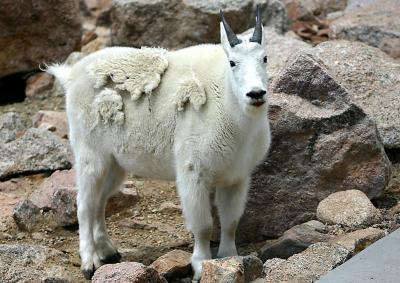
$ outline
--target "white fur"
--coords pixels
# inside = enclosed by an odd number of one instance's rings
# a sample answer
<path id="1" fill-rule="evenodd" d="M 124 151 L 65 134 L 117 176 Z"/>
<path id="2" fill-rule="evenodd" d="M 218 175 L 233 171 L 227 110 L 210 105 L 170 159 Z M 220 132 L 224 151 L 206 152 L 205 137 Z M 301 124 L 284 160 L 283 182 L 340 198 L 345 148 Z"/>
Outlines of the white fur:
<path id="1" fill-rule="evenodd" d="M 270 143 L 270 134 L 266 104 L 257 107 L 251 104 L 251 100 L 246 94 L 251 91 L 268 89 L 264 60 L 265 39 L 261 44 L 249 42 L 249 38 L 241 38 L 244 42 L 232 48 L 228 44 L 224 29 L 221 29 L 221 45 L 202 45 L 164 53 L 169 68 L 154 73 L 163 73 L 159 86 L 153 88 L 150 94 L 142 95 L 134 100 L 124 94 L 131 89 L 118 87 L 119 82 L 108 81 L 103 78 L 109 74 L 99 74 L 99 65 L 114 65 L 113 58 L 126 58 L 128 64 L 134 65 L 136 59 L 127 60 L 135 49 L 118 47 L 104 49 L 86 57 L 71 67 L 61 66 L 49 68 L 49 72 L 57 76 L 66 88 L 66 101 L 70 132 L 70 141 L 75 155 L 78 187 L 78 216 L 80 228 L 80 252 L 83 270 L 92 270 L 102 264 L 101 260 L 117 252 L 107 234 L 104 219 L 104 207 L 109 196 L 121 184 L 126 172 L 145 177 L 163 179 L 176 180 L 187 226 L 194 235 L 195 242 L 192 263 L 196 280 L 201 276 L 201 262 L 212 257 L 209 246 L 212 228 L 210 192 L 215 190 L 215 199 L 221 222 L 221 242 L 218 253 L 219 257 L 236 255 L 235 233 L 238 222 L 244 210 L 251 171 L 264 158 Z M 232 68 L 228 60 L 234 60 L 238 65 Z M 140 77 L 141 73 L 135 73 L 128 76 Z M 151 70 L 151 66 L 146 66 L 146 70 Z"/>

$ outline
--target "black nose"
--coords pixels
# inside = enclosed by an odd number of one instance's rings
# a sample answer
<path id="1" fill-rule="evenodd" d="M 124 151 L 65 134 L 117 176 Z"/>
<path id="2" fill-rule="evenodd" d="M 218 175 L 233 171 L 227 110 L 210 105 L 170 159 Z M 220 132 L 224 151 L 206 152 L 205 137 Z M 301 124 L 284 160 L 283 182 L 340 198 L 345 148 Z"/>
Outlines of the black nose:
<path id="1" fill-rule="evenodd" d="M 246 94 L 249 97 L 253 99 L 259 99 L 263 98 L 263 97 L 266 93 L 266 91 L 264 90 L 258 90 L 256 91 L 252 91 Z"/>

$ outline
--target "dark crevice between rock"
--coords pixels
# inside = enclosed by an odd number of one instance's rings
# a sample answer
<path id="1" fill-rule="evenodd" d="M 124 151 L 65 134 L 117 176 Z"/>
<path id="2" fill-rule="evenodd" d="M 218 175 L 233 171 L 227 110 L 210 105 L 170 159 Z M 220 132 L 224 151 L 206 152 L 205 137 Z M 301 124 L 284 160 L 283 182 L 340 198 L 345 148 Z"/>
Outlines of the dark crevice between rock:
<path id="1" fill-rule="evenodd" d="M 26 81 L 27 73 L 19 73 L 15 74 L 0 78 L 0 105 L 3 105 L 17 102 L 21 102 L 25 100 L 26 94 L 25 96 Z"/>
<path id="2" fill-rule="evenodd" d="M 392 164 L 396 164 L 400 163 L 400 148 L 385 148 L 385 151 L 388 157 Z"/>
<path id="3" fill-rule="evenodd" d="M 52 170 L 35 170 L 27 171 L 5 175 L 0 177 L 0 182 L 8 181 L 9 180 L 15 178 L 25 177 L 38 174 L 46 174 L 48 178 L 52 173 L 53 173 L 58 170 L 68 170 L 72 168 L 72 166 L 70 163 L 69 165 L 62 168 L 60 168 Z"/>

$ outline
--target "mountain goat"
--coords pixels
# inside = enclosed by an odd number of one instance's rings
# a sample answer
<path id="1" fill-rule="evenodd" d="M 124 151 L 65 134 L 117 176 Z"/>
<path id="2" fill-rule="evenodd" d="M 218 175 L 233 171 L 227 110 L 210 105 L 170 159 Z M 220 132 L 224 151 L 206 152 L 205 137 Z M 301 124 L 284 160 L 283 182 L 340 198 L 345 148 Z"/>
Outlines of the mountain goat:
<path id="1" fill-rule="evenodd" d="M 267 87 L 265 43 L 259 8 L 257 9 L 256 26 L 252 37 L 235 35 L 224 18 L 222 11 L 220 27 L 221 45 L 204 44 L 175 51 L 168 51 L 158 48 L 146 48 L 110 47 L 88 55 L 72 66 L 56 65 L 48 68 L 48 72 L 56 76 L 66 89 L 66 106 L 70 129 L 70 141 L 74 153 L 77 176 L 78 196 L 77 200 L 78 212 L 81 268 L 86 278 L 91 278 L 93 271 L 104 263 L 120 261 L 120 256 L 107 234 L 104 212 L 107 199 L 121 184 L 127 171 L 141 177 L 176 180 L 178 192 L 180 198 L 187 227 L 194 234 L 194 249 L 191 261 L 194 272 L 194 279 L 200 279 L 203 260 L 211 258 L 210 243 L 213 222 L 210 210 L 210 193 L 215 191 L 215 200 L 221 223 L 221 240 L 217 257 L 236 255 L 235 232 L 245 205 L 252 170 L 264 158 L 270 143 L 270 132 L 267 114 Z"/>

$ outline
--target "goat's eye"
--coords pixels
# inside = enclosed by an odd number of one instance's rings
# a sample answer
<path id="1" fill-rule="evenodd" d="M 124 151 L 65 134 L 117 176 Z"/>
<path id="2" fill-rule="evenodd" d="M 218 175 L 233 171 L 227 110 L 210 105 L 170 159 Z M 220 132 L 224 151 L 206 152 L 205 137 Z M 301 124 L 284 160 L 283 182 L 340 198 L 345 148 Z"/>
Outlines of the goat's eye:
<path id="1" fill-rule="evenodd" d="M 264 56 L 263 61 L 265 63 L 267 63 L 267 56 Z"/>
<path id="2" fill-rule="evenodd" d="M 233 61 L 229 61 L 230 63 L 231 68 L 232 67 L 236 66 L 236 63 Z"/>

